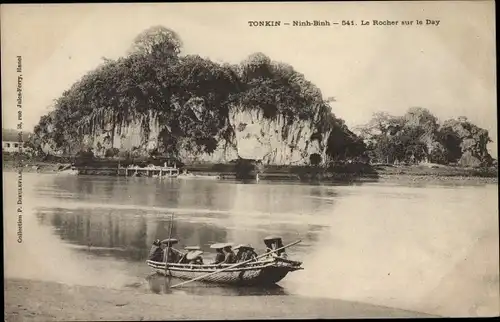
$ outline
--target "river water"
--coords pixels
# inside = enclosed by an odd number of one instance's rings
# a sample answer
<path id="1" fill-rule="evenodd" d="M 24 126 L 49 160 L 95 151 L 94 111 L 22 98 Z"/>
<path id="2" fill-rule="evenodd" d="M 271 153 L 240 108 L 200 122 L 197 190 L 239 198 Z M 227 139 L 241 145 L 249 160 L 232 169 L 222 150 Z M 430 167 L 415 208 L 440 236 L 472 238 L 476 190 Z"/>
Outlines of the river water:
<path id="1" fill-rule="evenodd" d="M 285 244 L 301 238 L 301 243 L 287 250 L 291 258 L 303 261 L 304 270 L 291 273 L 275 288 L 265 289 L 217 287 L 195 284 L 174 290 L 179 293 L 235 296 L 271 294 L 285 296 L 289 294 L 357 301 L 440 315 L 457 316 L 498 315 L 499 309 L 498 187 L 494 184 L 393 183 L 385 182 L 350 185 L 310 185 L 290 183 L 261 182 L 254 184 L 212 180 L 189 179 L 124 178 L 23 173 L 21 178 L 15 172 L 4 172 L 4 232 L 5 276 L 113 288 L 133 288 L 142 292 L 165 293 L 164 285 L 144 263 L 153 240 L 167 238 L 172 212 L 174 216 L 173 236 L 180 240 L 180 246 L 200 245 L 207 261 L 213 255 L 208 245 L 217 242 L 251 243 L 260 254 L 264 249 L 263 238 L 268 235 L 281 235 Z M 22 243 L 18 242 L 18 192 L 22 199 Z M 22 191 L 17 189 L 20 179 Z"/>

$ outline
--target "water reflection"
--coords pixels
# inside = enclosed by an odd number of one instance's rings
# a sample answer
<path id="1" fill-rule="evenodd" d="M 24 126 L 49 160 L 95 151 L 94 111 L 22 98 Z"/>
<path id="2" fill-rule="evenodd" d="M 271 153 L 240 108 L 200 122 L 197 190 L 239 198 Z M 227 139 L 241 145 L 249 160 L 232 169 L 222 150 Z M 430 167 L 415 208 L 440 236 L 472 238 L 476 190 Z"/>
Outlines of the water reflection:
<path id="1" fill-rule="evenodd" d="M 134 177 L 128 178 L 120 178 L 81 176 L 63 177 L 59 176 L 54 178 L 51 189 L 47 189 L 47 185 L 41 186 L 39 193 L 48 197 L 62 199 L 71 199 L 75 201 L 108 202 L 121 205 L 143 205 L 174 208 L 190 208 L 207 210 L 246 211 L 250 210 L 262 212 L 293 213 L 301 209 L 309 211 L 321 208 L 321 203 L 311 200 L 303 200 L 318 198 L 333 201 L 338 194 L 334 187 L 303 185 L 290 185 L 270 183 L 246 184 L 223 181 L 203 180 L 156 180 L 149 178 Z M 288 198 L 292 195 L 300 198 Z"/>
<path id="2" fill-rule="evenodd" d="M 133 261 L 145 261 L 152 243 L 156 239 L 161 239 L 169 237 L 170 219 L 150 217 L 145 213 L 132 216 L 125 215 L 120 211 L 109 210 L 81 209 L 69 211 L 62 208 L 40 208 L 35 214 L 41 224 L 53 227 L 54 233 L 67 243 L 71 244 L 73 249 L 90 253 L 96 256 L 104 256 Z M 205 251 L 204 256 L 211 259 L 214 255 L 209 246 L 214 243 L 224 241 L 253 244 L 258 252 L 263 252 L 265 247 L 262 241 L 271 232 L 265 224 L 257 225 L 254 230 L 247 229 L 243 226 L 234 229 L 230 229 L 216 225 L 175 220 L 172 229 L 172 236 L 180 240 L 179 247 L 198 245 Z M 300 238 L 304 240 L 305 245 L 312 243 L 317 240 L 316 232 L 321 231 L 321 226 L 309 225 L 305 226 L 308 231 L 300 233 L 285 225 L 276 225 L 275 229 L 280 232 L 285 241 L 291 241 Z M 297 251 L 290 250 L 292 254 Z"/>
<path id="3" fill-rule="evenodd" d="M 81 209 L 70 212 L 61 208 L 45 209 L 37 211 L 37 218 L 43 225 L 50 225 L 54 228 L 54 232 L 63 240 L 69 243 L 84 247 L 73 247 L 77 250 L 89 252 L 97 256 L 108 256 L 135 261 L 142 261 L 146 259 L 153 240 L 167 238 L 169 234 L 170 220 L 148 218 L 146 213 L 139 213 L 134 216 L 127 216 L 119 211 L 107 210 L 101 211 L 89 209 Z M 179 237 L 181 242 L 181 246 L 200 245 L 204 251 L 209 251 L 209 245 L 218 241 L 226 241 L 227 232 L 223 228 L 213 225 L 199 224 L 180 221 L 175 221 L 172 230 L 172 236 Z"/>
<path id="4" fill-rule="evenodd" d="M 73 202 L 68 202 L 66 207 L 38 208 L 40 218 L 46 215 L 52 217 L 41 221 L 54 227 L 57 233 L 63 240 L 81 245 L 98 247 L 121 248 L 135 260 L 144 259 L 134 253 L 147 250 L 154 239 L 167 237 L 170 218 L 166 211 L 175 213 L 174 236 L 180 238 L 182 245 L 199 245 L 206 251 L 211 243 L 223 241 L 251 243 L 259 250 L 264 250 L 262 239 L 269 234 L 280 234 L 287 240 L 305 238 L 307 243 L 316 240 L 316 233 L 325 225 L 320 213 L 326 209 L 330 208 L 338 194 L 334 189 L 326 189 L 317 186 L 249 185 L 207 181 L 168 180 L 164 181 L 147 178 L 116 178 L 76 177 L 55 177 L 51 188 L 41 192 L 55 198 L 73 196 Z M 316 213 L 315 222 L 305 221 L 303 217 Z M 83 199 L 87 202 L 77 203 Z"/>
<path id="5" fill-rule="evenodd" d="M 182 282 L 182 280 L 165 277 L 159 274 L 152 274 L 145 278 L 152 293 L 160 294 L 183 293 L 194 295 L 212 295 L 235 296 L 264 295 L 289 295 L 284 288 L 278 285 L 255 287 L 248 286 L 244 287 L 239 287 L 219 285 L 210 284 L 198 282 L 193 282 L 185 286 L 181 289 L 173 289 L 169 286 Z"/>
<path id="6" fill-rule="evenodd" d="M 171 221 L 170 212 L 174 213 L 172 236 L 180 240 L 178 247 L 197 245 L 203 249 L 205 262 L 213 261 L 215 255 L 209 247 L 213 243 L 227 241 L 235 243 L 248 243 L 253 245 L 260 254 L 266 249 L 262 239 L 271 234 L 280 234 L 286 243 L 302 238 L 303 243 L 289 250 L 290 256 L 300 259 L 310 246 L 318 241 L 318 233 L 324 229 L 322 222 L 312 222 L 303 219 L 313 213 L 319 214 L 322 208 L 328 207 L 338 195 L 334 189 L 323 189 L 317 186 L 251 185 L 209 181 L 162 181 L 141 178 L 55 177 L 50 181 L 42 182 L 37 190 L 40 196 L 57 202 L 45 202 L 43 207 L 37 207 L 34 212 L 40 224 L 52 228 L 53 233 L 73 252 L 98 259 L 112 259 L 130 264 L 127 274 L 140 276 L 152 271 L 144 264 L 153 240 L 168 238 Z M 194 283 L 175 292 L 202 295 L 287 295 L 282 287 L 269 288 L 225 287 Z M 164 277 L 154 275 L 144 280 L 131 278 L 131 282 L 123 286 L 136 288 L 146 292 L 165 293 L 170 291 Z M 290 193 L 297 198 L 290 199 Z"/>
<path id="7" fill-rule="evenodd" d="M 462 185 L 394 183 L 335 186 L 273 183 L 245 184 L 221 181 L 155 180 L 151 178 L 109 178 L 29 175 L 25 174 L 25 243 L 16 244 L 16 229 L 7 229 L 7 275 L 118 288 L 127 287 L 146 292 L 168 292 L 162 279 L 145 280 L 152 270 L 143 263 L 153 239 L 167 237 L 171 212 L 175 214 L 173 233 L 181 242 L 179 246 L 199 245 L 204 249 L 207 260 L 212 256 L 208 244 L 219 241 L 251 243 L 259 253 L 263 251 L 262 239 L 269 234 L 280 234 L 286 243 L 300 238 L 303 242 L 289 250 L 290 257 L 303 261 L 305 270 L 289 274 L 281 283 L 283 294 L 291 293 L 306 296 L 330 297 L 441 314 L 451 314 L 477 306 L 498 313 L 498 256 L 490 256 L 498 253 L 498 185 Z M 250 294 L 255 291 L 189 284 L 173 292 L 199 294 Z M 15 192 L 3 199 L 13 204 L 4 213 L 15 213 Z M 14 217 L 5 216 L 6 227 L 17 227 Z M 24 257 L 18 254 L 30 254 L 29 266 Z M 255 290 L 256 294 L 267 294 L 268 290 Z M 36 217 L 40 225 L 32 223 Z M 11 181 L 15 186 L 15 173 Z"/>

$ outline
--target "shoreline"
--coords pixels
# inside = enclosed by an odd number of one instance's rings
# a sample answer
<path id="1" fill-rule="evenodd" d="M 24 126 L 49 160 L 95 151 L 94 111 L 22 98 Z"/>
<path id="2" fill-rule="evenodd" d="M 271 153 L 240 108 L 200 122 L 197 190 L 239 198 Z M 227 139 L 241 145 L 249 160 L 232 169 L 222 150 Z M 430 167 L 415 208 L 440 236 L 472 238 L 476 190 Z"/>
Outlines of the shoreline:
<path id="1" fill-rule="evenodd" d="M 221 319 L 245 319 L 300 318 L 315 319 L 319 318 L 402 317 L 439 317 L 433 315 L 361 303 L 340 300 L 309 298 L 291 295 L 285 296 L 208 296 L 205 301 L 200 301 L 200 295 L 165 294 L 161 295 L 141 293 L 137 291 L 109 289 L 95 286 L 80 286 L 31 280 L 6 278 L 4 287 L 5 301 L 5 313 L 4 317 L 6 321 L 103 320 L 175 320 L 198 319 L 208 320 Z"/>
<path id="2" fill-rule="evenodd" d="M 434 181 L 445 182 L 466 182 L 483 183 L 498 184 L 498 177 L 491 177 L 469 176 L 451 176 L 427 175 L 405 174 L 380 174 L 377 181 L 401 181 L 424 182 L 430 182 Z"/>
<path id="3" fill-rule="evenodd" d="M 373 182 L 395 181 L 400 182 L 404 181 L 415 182 L 462 182 L 485 183 L 498 184 L 498 176 L 494 176 L 491 172 L 488 176 L 473 175 L 478 172 L 475 169 L 455 168 L 448 167 L 440 169 L 423 169 L 418 166 L 392 166 L 370 174 L 340 173 L 331 173 L 317 179 L 305 178 L 301 179 L 298 174 L 289 172 L 264 172 L 259 175 L 260 181 L 267 181 L 271 182 L 276 181 L 320 183 L 331 183 L 350 182 L 354 183 Z M 69 166 L 64 163 L 42 162 L 28 162 L 22 169 L 23 172 L 29 173 L 52 174 L 59 174 L 64 175 L 64 172 L 59 171 L 60 167 Z M 220 180 L 235 180 L 235 174 L 230 172 L 213 171 L 206 169 L 198 171 L 193 167 L 188 167 L 194 170 L 189 171 L 195 176 L 192 178 L 201 177 L 220 177 Z M 16 162 L 10 161 L 3 161 L 3 172 L 17 172 L 19 168 Z M 179 176 L 179 179 L 190 179 L 190 177 L 184 178 Z"/>

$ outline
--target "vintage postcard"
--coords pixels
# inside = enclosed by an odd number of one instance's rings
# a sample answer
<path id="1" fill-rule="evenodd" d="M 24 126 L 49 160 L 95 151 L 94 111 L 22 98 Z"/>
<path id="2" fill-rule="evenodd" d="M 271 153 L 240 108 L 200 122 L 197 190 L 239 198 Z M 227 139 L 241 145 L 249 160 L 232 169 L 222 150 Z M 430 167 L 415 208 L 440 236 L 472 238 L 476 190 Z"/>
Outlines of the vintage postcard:
<path id="1" fill-rule="evenodd" d="M 362 1 L 354 2 L 99 4 L 10 4 L 1 6 L 3 217 L 5 321 L 265 319 L 280 318 L 481 317 L 499 316 L 499 248 L 495 10 L 494 1 Z"/>

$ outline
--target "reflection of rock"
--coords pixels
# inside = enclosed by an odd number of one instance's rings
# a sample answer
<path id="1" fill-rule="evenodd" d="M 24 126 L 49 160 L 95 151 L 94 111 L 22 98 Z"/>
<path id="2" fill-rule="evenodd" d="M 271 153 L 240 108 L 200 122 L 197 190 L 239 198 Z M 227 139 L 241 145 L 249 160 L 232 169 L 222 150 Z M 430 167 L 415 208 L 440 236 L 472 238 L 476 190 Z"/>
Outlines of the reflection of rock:
<path id="1" fill-rule="evenodd" d="M 76 214 L 67 214 L 64 209 L 54 209 L 52 215 L 51 224 L 56 228 L 56 232 L 60 235 L 62 239 L 78 245 L 88 247 L 88 251 L 94 251 L 103 254 L 111 253 L 115 256 L 135 260 L 142 260 L 152 241 L 148 241 L 148 225 L 144 217 L 133 220 L 122 220 L 120 216 L 110 214 L 106 215 L 93 216 L 90 210 L 81 210 Z"/>
<path id="2" fill-rule="evenodd" d="M 100 214 L 95 214 L 90 210 L 81 210 L 77 213 L 68 214 L 64 209 L 53 209 L 52 213 L 48 216 L 37 215 L 43 224 L 52 225 L 59 236 L 70 243 L 82 246 L 82 250 L 89 251 L 98 256 L 112 256 L 129 260 L 140 261 L 146 259 L 149 250 L 154 240 L 168 238 L 170 225 L 170 220 L 156 221 L 146 220 L 145 215 L 138 218 L 124 218 L 124 214 L 119 211 L 108 215 Z M 212 225 L 188 223 L 177 220 L 173 224 L 172 237 L 180 239 L 179 247 L 197 245 L 206 251 L 210 251 L 209 244 L 220 241 L 226 241 L 226 229 Z"/>

